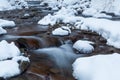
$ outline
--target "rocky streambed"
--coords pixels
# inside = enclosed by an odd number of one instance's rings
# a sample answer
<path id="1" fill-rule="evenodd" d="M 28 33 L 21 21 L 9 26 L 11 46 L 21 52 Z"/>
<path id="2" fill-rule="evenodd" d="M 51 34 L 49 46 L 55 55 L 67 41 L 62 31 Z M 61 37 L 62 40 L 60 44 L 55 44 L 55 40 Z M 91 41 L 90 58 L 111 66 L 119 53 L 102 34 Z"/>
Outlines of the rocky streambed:
<path id="1" fill-rule="evenodd" d="M 16 25 L 16 27 L 12 28 L 7 28 L 6 26 L 6 29 L 8 33 L 4 35 L 0 35 L 0 40 L 6 40 L 9 42 L 14 41 L 18 47 L 19 47 L 22 52 L 26 53 L 25 55 L 29 56 L 30 60 L 30 66 L 21 74 L 17 76 L 13 77 L 7 80 L 75 80 L 72 75 L 72 64 L 78 56 L 79 57 L 90 56 L 100 54 L 108 54 L 116 52 L 120 53 L 120 50 L 115 48 L 111 46 L 106 45 L 106 40 L 102 37 L 98 35 L 98 34 L 94 32 L 77 30 L 72 30 L 72 32 L 70 35 L 66 36 L 53 36 L 51 33 L 52 29 L 53 30 L 61 24 L 58 24 L 54 26 L 48 26 L 38 25 L 37 23 L 41 18 L 49 13 L 53 13 L 53 11 L 47 10 L 43 7 L 39 8 L 33 8 L 21 10 L 16 10 L 0 12 L 0 18 L 3 19 L 11 20 L 15 21 Z M 72 47 L 73 44 L 78 40 L 82 39 L 80 40 L 87 40 L 92 41 L 96 44 L 93 45 L 95 49 L 91 54 L 78 54 Z"/>

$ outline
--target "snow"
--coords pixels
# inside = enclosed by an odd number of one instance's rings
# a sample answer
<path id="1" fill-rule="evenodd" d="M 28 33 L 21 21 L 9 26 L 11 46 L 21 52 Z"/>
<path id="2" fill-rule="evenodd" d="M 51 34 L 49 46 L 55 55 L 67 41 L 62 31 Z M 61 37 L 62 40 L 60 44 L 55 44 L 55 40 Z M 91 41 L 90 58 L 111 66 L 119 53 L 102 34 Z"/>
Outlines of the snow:
<path id="1" fill-rule="evenodd" d="M 15 61 L 9 60 L 5 60 L 7 61 L 0 61 L 0 77 L 6 78 L 16 75 L 20 74 L 19 64 Z"/>
<path id="2" fill-rule="evenodd" d="M 81 40 L 76 41 L 73 45 L 73 48 L 77 50 L 81 53 L 93 53 L 91 52 L 95 49 L 94 48 L 91 44 L 95 44 L 93 42 L 89 41 Z"/>
<path id="3" fill-rule="evenodd" d="M 26 61 L 30 62 L 28 57 L 20 56 L 15 56 L 17 57 L 13 57 L 12 60 L 17 62 L 20 61 Z"/>
<path id="4" fill-rule="evenodd" d="M 43 0 L 43 3 L 42 1 L 41 5 L 48 4 L 48 7 L 52 8 L 52 10 L 57 10 L 63 7 L 69 8 L 73 9 L 72 8 L 80 11 L 86 9 L 87 7 L 88 5 L 89 7 L 90 2 L 89 4 L 89 0 Z"/>
<path id="5" fill-rule="evenodd" d="M 120 4 L 119 6 L 120 0 L 91 0 L 91 7 L 97 10 L 99 10 L 99 12 L 104 11 L 111 13 L 115 13 L 116 15 L 120 15 Z"/>
<path id="6" fill-rule="evenodd" d="M 20 74 L 20 70 L 18 61 L 25 61 L 29 62 L 29 58 L 27 57 L 22 56 L 22 54 L 15 44 L 13 43 L 15 42 L 8 43 L 7 41 L 3 40 L 0 42 L 0 77 L 7 78 L 12 77 L 16 75 Z M 12 58 L 10 60 L 6 60 L 9 58 Z"/>
<path id="7" fill-rule="evenodd" d="M 72 9 L 68 9 L 64 7 L 57 12 L 53 14 L 54 15 L 49 14 L 39 21 L 38 24 L 45 25 L 50 25 L 48 24 L 53 25 L 55 25 L 57 23 L 62 23 L 60 22 L 65 23 L 69 23 L 73 24 L 77 21 L 79 21 L 81 17 L 77 17 L 75 16 L 76 12 L 76 11 Z"/>
<path id="8" fill-rule="evenodd" d="M 93 8 L 90 8 L 86 9 L 86 10 L 82 12 L 82 15 L 90 17 L 101 18 L 112 18 L 112 16 L 104 14 L 105 13 L 101 13 L 97 10 Z"/>
<path id="9" fill-rule="evenodd" d="M 20 55 L 20 51 L 19 50 L 15 45 L 12 41 L 12 43 L 8 43 L 7 41 L 3 40 L 0 42 L 0 60 L 3 60 L 9 58 L 16 57 L 14 56 L 19 56 Z M 8 50 L 9 50 L 9 51 L 8 52 Z"/>
<path id="10" fill-rule="evenodd" d="M 54 35 L 65 36 L 70 34 L 71 33 L 71 29 L 70 31 L 69 27 L 63 26 L 61 27 L 56 29 L 52 31 L 53 36 Z"/>
<path id="11" fill-rule="evenodd" d="M 15 22 L 13 21 L 11 21 L 0 19 L 0 34 L 6 34 L 8 32 L 4 29 L 2 28 L 4 27 L 14 27 L 15 26 Z"/>
<path id="12" fill-rule="evenodd" d="M 84 30 L 89 30 L 94 31 L 101 35 L 103 36 L 101 37 L 103 37 L 107 40 L 107 44 L 110 45 L 111 45 L 117 48 L 120 48 L 120 44 L 119 46 L 120 42 L 120 38 L 117 36 L 120 36 L 120 31 L 119 24 L 120 26 L 120 21 L 115 21 L 104 19 L 89 18 L 84 18 L 83 20 L 83 24 L 81 25 L 81 29 Z"/>
<path id="13" fill-rule="evenodd" d="M 0 5 L 0 11 L 10 10 L 17 9 L 22 9 L 23 7 L 28 8 L 27 2 L 26 2 L 23 0 L 1 0 Z"/>
<path id="14" fill-rule="evenodd" d="M 1 27 L 0 28 L 0 34 L 6 34 L 8 32 L 6 30 Z"/>
<path id="15" fill-rule="evenodd" d="M 116 53 L 112 54 L 106 55 L 99 55 L 88 57 L 82 57 L 77 59 L 73 64 L 73 76 L 78 80 L 120 80 L 120 54 Z"/>
<path id="16" fill-rule="evenodd" d="M 6 20 L 0 19 L 0 26 L 3 27 L 14 27 L 15 26 L 15 22 L 13 21 Z"/>
<path id="17" fill-rule="evenodd" d="M 94 1 L 96 0 L 91 0 L 91 5 L 88 0 L 87 1 L 83 0 L 80 1 L 76 0 L 60 0 L 57 3 L 57 1 L 58 0 L 53 0 L 53 1 L 51 0 L 51 2 L 50 4 L 54 4 L 55 3 L 51 3 L 54 2 L 58 4 L 57 5 L 61 6 L 61 9 L 60 9 L 56 12 L 53 14 L 49 14 L 39 21 L 38 24 L 45 25 L 52 25 L 52 26 L 58 23 L 62 23 L 72 25 L 72 28 L 76 29 L 89 30 L 94 31 L 101 35 L 107 40 L 107 44 L 113 46 L 117 48 L 120 48 L 120 38 L 117 36 L 120 36 L 120 31 L 119 24 L 120 26 L 120 21 L 116 21 L 108 20 L 107 19 L 111 19 L 113 17 L 109 15 L 104 14 L 106 13 L 101 13 L 102 11 L 111 12 L 111 11 L 117 15 L 119 15 L 119 5 L 118 7 L 116 6 L 119 2 L 119 0 L 113 0 L 115 1 L 110 0 L 106 0 L 104 1 L 100 0 Z M 89 8 L 84 8 L 82 15 L 88 16 L 92 16 L 89 18 L 85 18 L 81 16 L 76 16 L 76 15 L 78 11 L 77 9 L 81 6 L 83 5 L 77 5 L 79 4 L 83 4 L 84 2 L 84 7 L 88 5 L 89 5 Z M 46 0 L 45 0 L 42 2 L 44 3 L 44 1 L 46 1 Z M 102 19 L 104 18 L 108 18 L 106 19 Z M 107 4 L 110 3 L 110 5 Z M 58 3 L 59 2 L 60 1 L 60 3 Z M 47 0 L 48 1 L 50 0 Z M 114 3 L 111 3 L 112 2 Z M 111 10 L 108 10 L 109 9 Z"/>

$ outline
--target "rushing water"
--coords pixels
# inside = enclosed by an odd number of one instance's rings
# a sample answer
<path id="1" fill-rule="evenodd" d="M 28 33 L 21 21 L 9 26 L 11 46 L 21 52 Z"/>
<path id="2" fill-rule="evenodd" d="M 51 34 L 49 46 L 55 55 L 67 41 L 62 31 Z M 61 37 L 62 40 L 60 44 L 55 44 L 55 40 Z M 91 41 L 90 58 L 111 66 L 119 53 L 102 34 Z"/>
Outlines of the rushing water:
<path id="1" fill-rule="evenodd" d="M 67 66 L 67 68 L 71 66 L 71 62 L 73 62 L 77 57 L 78 56 L 74 53 L 70 44 L 65 44 L 61 46 L 57 48 L 58 47 L 45 48 L 36 50 L 35 52 L 40 55 L 41 54 L 45 54 L 50 56 L 48 57 L 54 60 L 52 61 L 56 61 L 55 62 L 59 67 L 66 68 Z"/>

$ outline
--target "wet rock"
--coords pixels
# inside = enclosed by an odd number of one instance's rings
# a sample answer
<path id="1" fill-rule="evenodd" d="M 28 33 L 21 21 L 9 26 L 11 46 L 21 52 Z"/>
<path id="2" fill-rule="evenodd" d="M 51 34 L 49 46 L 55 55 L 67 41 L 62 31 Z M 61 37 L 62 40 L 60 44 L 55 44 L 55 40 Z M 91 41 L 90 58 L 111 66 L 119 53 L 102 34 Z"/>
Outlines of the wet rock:
<path id="1" fill-rule="evenodd" d="M 26 50 L 31 49 L 36 49 L 40 47 L 39 41 L 35 39 L 30 39 L 24 38 L 20 38 L 15 41 L 19 48 L 21 49 L 22 48 Z"/>
<path id="2" fill-rule="evenodd" d="M 28 68 L 30 64 L 30 63 L 26 61 L 22 61 L 19 63 L 19 67 L 21 71 L 21 73 L 24 73 Z"/>
<path id="3" fill-rule="evenodd" d="M 56 74 L 60 73 L 59 69 L 53 68 L 52 69 L 51 67 L 50 72 Z"/>

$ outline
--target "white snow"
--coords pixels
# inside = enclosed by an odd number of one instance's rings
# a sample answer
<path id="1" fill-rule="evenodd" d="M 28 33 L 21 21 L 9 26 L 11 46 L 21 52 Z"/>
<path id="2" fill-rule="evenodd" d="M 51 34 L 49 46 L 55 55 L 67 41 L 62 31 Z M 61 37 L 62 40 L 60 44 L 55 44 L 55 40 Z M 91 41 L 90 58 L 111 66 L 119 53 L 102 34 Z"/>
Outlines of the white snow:
<path id="1" fill-rule="evenodd" d="M 0 28 L 0 34 L 6 34 L 8 32 L 6 30 L 1 27 Z"/>
<path id="2" fill-rule="evenodd" d="M 8 43 L 7 41 L 3 40 L 0 42 L 0 77 L 6 78 L 14 76 L 20 74 L 19 64 L 18 61 L 28 61 L 29 63 L 29 58 L 27 57 L 22 56 L 22 54 L 15 44 L 13 43 L 15 42 Z M 13 58 L 10 60 L 6 60 L 9 58 Z"/>
<path id="3" fill-rule="evenodd" d="M 15 45 L 12 41 L 12 43 L 8 43 L 8 42 L 4 40 L 0 42 L 0 60 L 3 60 L 9 58 L 16 57 L 14 56 L 19 56 L 20 55 L 20 51 L 19 50 Z"/>
<path id="4" fill-rule="evenodd" d="M 70 31 L 69 27 L 63 26 L 61 27 L 56 29 L 52 31 L 53 36 L 54 35 L 65 36 L 70 34 L 71 33 L 71 29 Z"/>
<path id="5" fill-rule="evenodd" d="M 120 26 L 120 21 L 115 21 L 104 19 L 89 18 L 84 18 L 83 21 L 83 23 L 81 27 L 82 30 L 89 30 L 94 31 L 101 35 L 103 36 L 101 37 L 103 37 L 107 40 L 107 44 L 111 45 L 117 48 L 120 48 L 120 44 L 119 46 L 120 42 L 120 37 L 117 36 L 120 36 L 120 31 L 119 24 Z"/>
<path id="6" fill-rule="evenodd" d="M 29 63 L 29 58 L 28 57 L 20 56 L 15 56 L 17 57 L 13 57 L 12 60 L 17 62 L 20 61 L 28 61 Z"/>
<path id="7" fill-rule="evenodd" d="M 7 60 L 5 61 L 0 61 L 0 77 L 6 78 L 16 75 L 20 74 L 19 64 L 15 61 L 11 60 Z"/>
<path id="8" fill-rule="evenodd" d="M 77 50 L 81 53 L 91 53 L 94 49 L 94 47 L 90 44 L 95 44 L 93 42 L 89 41 L 81 40 L 76 41 L 73 45 L 73 48 Z"/>
<path id="9" fill-rule="evenodd" d="M 105 13 L 101 13 L 97 10 L 93 8 L 89 8 L 82 12 L 82 15 L 87 16 L 89 16 L 97 18 L 112 18 L 112 16 L 104 14 Z"/>
<path id="10" fill-rule="evenodd" d="M 10 10 L 17 9 L 22 9 L 23 7 L 28 8 L 27 2 L 26 2 L 23 0 L 0 0 L 0 11 Z"/>
<path id="11" fill-rule="evenodd" d="M 49 5 L 47 6 L 53 9 L 53 10 L 57 10 L 63 7 L 74 9 L 78 10 L 79 11 L 86 9 L 89 4 L 90 4 L 89 0 L 42 0 L 44 1 L 40 4 L 43 5 L 46 3 Z"/>
<path id="12" fill-rule="evenodd" d="M 54 15 L 49 14 L 39 21 L 38 24 L 45 25 L 49 25 L 47 24 L 54 25 L 57 23 L 61 23 L 60 22 L 73 24 L 77 21 L 79 21 L 81 17 L 77 17 L 75 16 L 76 12 L 75 10 L 71 9 L 67 9 L 64 7 L 57 12 L 53 14 Z"/>
<path id="13" fill-rule="evenodd" d="M 0 26 L 3 27 L 14 27 L 15 26 L 15 22 L 13 21 L 6 20 L 0 19 Z"/>
<path id="14" fill-rule="evenodd" d="M 104 11 L 109 12 L 112 13 L 110 12 L 117 14 L 115 15 L 120 15 L 120 4 L 119 6 L 120 0 L 91 0 L 91 8 L 93 8 L 99 11 L 99 12 Z"/>
<path id="15" fill-rule="evenodd" d="M 107 40 L 107 44 L 110 45 L 111 45 L 117 48 L 120 48 L 120 38 L 117 36 L 120 36 L 120 31 L 119 24 L 120 26 L 120 21 L 115 21 L 104 19 L 102 18 L 110 18 L 108 19 L 112 18 L 112 16 L 104 14 L 105 13 L 99 13 L 102 11 L 111 12 L 111 11 L 117 15 L 119 15 L 119 10 L 120 12 L 119 7 L 120 9 L 119 5 L 117 8 L 116 4 L 117 6 L 119 2 L 119 0 L 104 0 L 106 1 L 100 0 L 91 0 L 91 5 L 88 0 L 87 1 L 83 0 L 80 1 L 76 0 L 61 0 L 57 1 L 57 0 L 52 0 L 54 1 L 51 0 L 52 2 L 56 1 L 55 3 L 57 3 L 57 5 L 61 6 L 61 9 L 57 12 L 56 12 L 53 14 L 49 14 L 39 21 L 38 24 L 45 25 L 54 25 L 58 23 L 63 23 L 71 25 L 73 25 L 73 27 L 72 28 L 85 30 L 89 30 L 94 31 L 101 35 Z M 83 12 L 82 14 L 86 16 L 92 16 L 92 18 L 85 18 L 80 16 L 76 16 L 78 10 L 77 9 L 81 6 L 83 5 L 77 5 L 79 4 L 84 4 L 84 7 L 88 5 L 90 5 L 90 8 L 84 8 Z M 45 0 L 42 2 L 47 1 Z M 58 3 L 58 1 L 59 2 L 60 1 L 60 3 Z M 49 3 L 52 4 L 53 4 L 53 3 Z M 50 0 L 48 0 L 46 0 L 48 1 Z M 114 3 L 111 3 L 112 2 Z M 109 3 L 111 4 L 108 4 Z M 111 10 L 108 10 L 109 9 Z"/>
<path id="16" fill-rule="evenodd" d="M 13 21 L 11 21 L 0 19 L 0 34 L 6 34 L 8 32 L 4 29 L 2 28 L 4 27 L 14 27 L 15 26 L 15 22 Z"/>
<path id="17" fill-rule="evenodd" d="M 73 76 L 78 80 L 120 80 L 120 54 L 116 53 L 112 54 L 106 55 L 98 55 L 90 57 L 82 57 L 77 59 L 73 64 L 73 71 L 74 69 L 73 73 Z"/>

